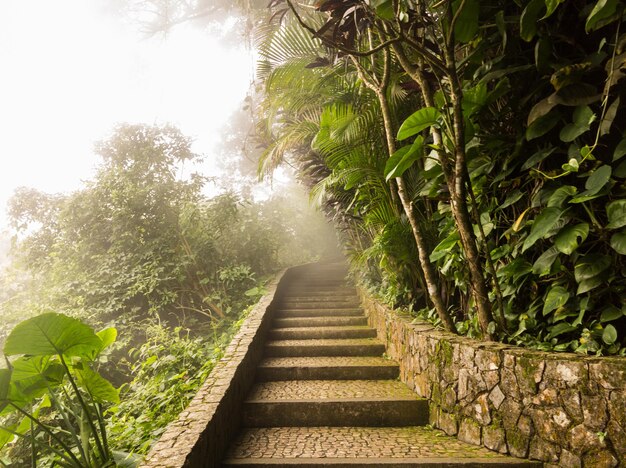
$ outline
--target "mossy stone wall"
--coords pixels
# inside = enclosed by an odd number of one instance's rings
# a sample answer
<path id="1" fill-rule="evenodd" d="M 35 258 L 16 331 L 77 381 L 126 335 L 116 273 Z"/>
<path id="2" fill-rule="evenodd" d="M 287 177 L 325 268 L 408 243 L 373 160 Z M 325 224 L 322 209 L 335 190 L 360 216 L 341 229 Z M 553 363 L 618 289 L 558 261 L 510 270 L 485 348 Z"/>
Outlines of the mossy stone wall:
<path id="1" fill-rule="evenodd" d="M 370 322 L 386 345 L 388 356 L 400 363 L 400 378 L 420 396 L 430 399 L 430 423 L 461 440 L 514 456 L 545 461 L 547 466 L 578 467 L 605 467 L 626 466 L 626 358 L 590 357 L 575 354 L 549 353 L 519 348 L 497 343 L 481 342 L 434 329 L 430 324 L 419 322 L 381 305 L 362 291 L 363 304 Z"/>

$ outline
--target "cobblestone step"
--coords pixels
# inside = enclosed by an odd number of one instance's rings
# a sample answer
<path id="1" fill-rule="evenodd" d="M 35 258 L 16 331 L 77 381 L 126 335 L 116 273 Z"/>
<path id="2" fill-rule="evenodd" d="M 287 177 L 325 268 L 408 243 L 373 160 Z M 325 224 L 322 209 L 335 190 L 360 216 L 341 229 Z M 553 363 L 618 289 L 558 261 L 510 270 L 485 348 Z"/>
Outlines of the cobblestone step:
<path id="1" fill-rule="evenodd" d="M 322 296 L 330 296 L 334 295 L 341 296 L 352 296 L 357 295 L 357 290 L 353 287 L 339 287 L 333 288 L 327 287 L 323 288 L 314 286 L 299 286 L 297 287 L 290 288 L 287 294 L 289 296 L 309 296 L 313 295 Z"/>
<path id="2" fill-rule="evenodd" d="M 293 380 L 373 380 L 396 379 L 399 374 L 399 365 L 389 360 L 378 357 L 300 357 L 278 358 L 267 358 L 263 360 L 257 369 L 257 380 L 262 381 Z"/>
<path id="3" fill-rule="evenodd" d="M 359 297 L 356 295 L 330 295 L 326 296 L 322 295 L 309 295 L 299 296 L 289 295 L 285 295 L 280 298 L 286 302 L 349 302 L 351 301 L 359 303 Z"/>
<path id="4" fill-rule="evenodd" d="M 349 425 L 368 426 L 402 426 L 427 424 L 428 420 L 428 405 L 426 400 L 420 399 L 402 383 L 392 380 L 290 380 L 258 383 L 252 390 L 243 408 L 243 419 L 245 427 L 297 426 L 345 426 Z"/>
<path id="5" fill-rule="evenodd" d="M 296 309 L 333 309 L 360 308 L 361 306 L 360 302 L 356 301 L 297 301 L 283 300 L 278 303 L 281 308 Z"/>
<path id="6" fill-rule="evenodd" d="M 385 350 L 384 345 L 376 339 L 370 338 L 362 339 L 334 339 L 302 340 L 285 340 L 271 341 L 266 344 L 265 351 L 265 356 L 270 357 L 300 357 L 323 356 L 381 356 Z"/>
<path id="7" fill-rule="evenodd" d="M 288 318 L 278 318 L 274 320 L 273 324 L 275 328 L 311 327 L 351 326 L 358 326 L 367 325 L 367 318 L 363 316 L 345 317 L 310 317 Z"/>
<path id="8" fill-rule="evenodd" d="M 540 468 L 542 463 L 510 458 L 477 446 L 469 445 L 447 436 L 443 432 L 425 427 L 273 427 L 269 428 L 251 428 L 243 430 L 231 448 L 224 466 L 233 466 L 286 468 L 296 466 L 307 468 L 329 467 L 337 468 L 374 467 L 396 468 L 421 467 L 439 468 L 448 467 L 478 468 L 482 467 L 495 468 Z"/>
<path id="9" fill-rule="evenodd" d="M 302 309 L 296 308 L 280 308 L 276 310 L 276 317 L 327 317 L 350 316 L 364 316 L 363 310 L 359 308 L 306 308 Z"/>
<path id="10" fill-rule="evenodd" d="M 279 328 L 271 330 L 269 334 L 270 339 L 275 340 L 287 340 L 294 339 L 298 340 L 305 339 L 318 339 L 363 338 L 376 338 L 376 330 L 367 326 L 334 326 L 332 327 L 307 327 Z"/>

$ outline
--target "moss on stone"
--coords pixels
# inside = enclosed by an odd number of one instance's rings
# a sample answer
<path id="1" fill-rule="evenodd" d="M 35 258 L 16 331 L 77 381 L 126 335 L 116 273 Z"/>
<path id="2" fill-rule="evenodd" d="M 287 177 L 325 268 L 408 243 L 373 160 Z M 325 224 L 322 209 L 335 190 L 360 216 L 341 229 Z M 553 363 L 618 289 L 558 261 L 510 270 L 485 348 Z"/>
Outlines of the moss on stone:
<path id="1" fill-rule="evenodd" d="M 510 454 L 522 458 L 526 458 L 528 454 L 529 445 L 530 439 L 517 430 L 515 429 L 510 429 L 505 432 L 507 445 Z"/>

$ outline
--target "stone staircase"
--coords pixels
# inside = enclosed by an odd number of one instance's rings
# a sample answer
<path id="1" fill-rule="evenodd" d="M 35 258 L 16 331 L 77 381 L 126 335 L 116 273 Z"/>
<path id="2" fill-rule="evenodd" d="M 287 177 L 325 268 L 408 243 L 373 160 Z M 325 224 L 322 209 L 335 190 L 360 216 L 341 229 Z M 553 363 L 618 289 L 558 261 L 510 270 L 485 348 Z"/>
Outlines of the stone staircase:
<path id="1" fill-rule="evenodd" d="M 345 281 L 346 272 L 344 264 L 323 264 L 301 269 L 281 290 L 263 360 L 257 369 L 256 382 L 243 406 L 243 429 L 229 450 L 224 466 L 269 467 L 412 467 L 483 467 L 542 466 L 538 463 L 506 457 L 483 448 L 463 443 L 428 426 L 428 402 L 418 397 L 398 379 L 399 369 L 397 364 L 383 357 L 384 345 L 376 339 L 376 331 L 369 327 L 359 303 L 355 288 Z"/>

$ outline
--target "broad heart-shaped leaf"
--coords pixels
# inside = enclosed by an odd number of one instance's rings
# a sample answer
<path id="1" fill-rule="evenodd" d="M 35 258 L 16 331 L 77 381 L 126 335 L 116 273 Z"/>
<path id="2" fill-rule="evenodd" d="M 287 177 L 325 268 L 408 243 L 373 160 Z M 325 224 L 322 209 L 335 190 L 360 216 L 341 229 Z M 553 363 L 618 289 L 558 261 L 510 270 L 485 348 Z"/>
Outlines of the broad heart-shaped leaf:
<path id="1" fill-rule="evenodd" d="M 552 15 L 560 3 L 561 3 L 565 0 L 545 0 L 546 8 L 547 9 L 546 13 L 542 19 L 545 19 Z"/>
<path id="2" fill-rule="evenodd" d="M 611 305 L 603 310 L 601 314 L 600 320 L 602 323 L 616 320 L 620 318 L 624 315 L 622 310 L 616 307 Z"/>
<path id="3" fill-rule="evenodd" d="M 571 186 L 562 186 L 555 190 L 549 198 L 547 204 L 548 207 L 562 207 L 566 199 L 573 196 L 577 193 L 577 189 L 575 186 Z"/>
<path id="4" fill-rule="evenodd" d="M 96 402 L 102 403 L 104 402 L 119 403 L 119 393 L 110 382 L 92 370 L 90 368 L 87 364 L 79 364 L 75 369 L 79 384 L 89 393 Z"/>
<path id="5" fill-rule="evenodd" d="M 479 20 L 480 4 L 479 0 L 465 0 L 465 3 L 461 0 L 455 0 L 452 5 L 453 11 L 457 18 L 454 29 L 454 35 L 457 41 L 464 43 L 470 42 L 478 30 L 479 24 Z M 458 13 L 458 8 L 463 4 L 463 9 Z"/>
<path id="6" fill-rule="evenodd" d="M 544 316 L 553 311 L 561 307 L 566 304 L 569 299 L 570 295 L 568 291 L 564 287 L 560 286 L 551 287 L 546 296 L 542 312 Z"/>
<path id="7" fill-rule="evenodd" d="M 602 20 L 607 18 L 611 16 L 615 13 L 618 4 L 618 0 L 599 0 L 596 4 L 587 18 L 585 26 L 586 33 L 594 30 L 598 26 L 602 27 L 603 23 Z"/>
<path id="8" fill-rule="evenodd" d="M 614 234 L 613 234 L 610 240 L 610 244 L 613 249 L 617 252 L 622 255 L 626 255 L 626 230 L 623 230 Z"/>
<path id="9" fill-rule="evenodd" d="M 540 276 L 544 276 L 550 273 L 551 268 L 554 262 L 558 256 L 560 252 L 557 248 L 553 246 L 543 253 L 535 262 L 532 267 L 533 273 Z"/>
<path id="10" fill-rule="evenodd" d="M 460 242 L 460 235 L 458 231 L 455 231 L 439 243 L 433 250 L 430 256 L 431 262 L 434 262 L 445 256 L 449 253 L 452 248 Z"/>
<path id="11" fill-rule="evenodd" d="M 419 134 L 412 145 L 404 147 L 394 153 L 388 160 L 385 166 L 385 177 L 388 182 L 392 178 L 403 176 L 401 175 L 410 168 L 412 164 L 422 156 L 423 148 L 423 138 Z"/>
<path id="12" fill-rule="evenodd" d="M 614 162 L 620 159 L 625 155 L 626 155 L 626 138 L 623 138 L 618 144 L 614 151 L 612 159 L 613 163 Z"/>
<path id="13" fill-rule="evenodd" d="M 526 251 L 529 248 L 538 240 L 548 234 L 551 230 L 559 221 L 565 212 L 562 208 L 556 207 L 548 207 L 541 212 L 534 221 L 529 235 L 526 239 L 523 245 L 522 252 Z"/>
<path id="14" fill-rule="evenodd" d="M 553 110 L 548 113 L 540 117 L 535 120 L 527 127 L 525 136 L 528 141 L 535 139 L 544 135 L 554 128 L 560 120 L 562 116 L 558 110 Z"/>
<path id="15" fill-rule="evenodd" d="M 410 137 L 435 124 L 440 116 L 440 112 L 434 107 L 427 107 L 419 110 L 414 113 L 405 120 L 398 131 L 397 139 L 400 141 Z"/>
<path id="16" fill-rule="evenodd" d="M 537 21 L 542 10 L 545 8 L 545 4 L 544 0 L 531 0 L 523 11 L 520 18 L 520 35 L 523 40 L 529 42 L 534 36 L 537 30 Z"/>
<path id="17" fill-rule="evenodd" d="M 588 292 L 594 289 L 602 284 L 603 280 L 601 276 L 597 276 L 581 281 L 577 290 L 577 296 Z"/>
<path id="18" fill-rule="evenodd" d="M 574 273 L 576 281 L 580 283 L 585 280 L 596 277 L 608 268 L 609 268 L 612 262 L 611 258 L 607 256 L 599 254 L 589 254 L 578 260 L 575 266 Z"/>
<path id="19" fill-rule="evenodd" d="M 62 354 L 68 356 L 88 355 L 99 350 L 102 346 L 102 342 L 90 327 L 78 320 L 61 314 L 50 312 L 26 320 L 16 325 L 5 341 L 4 352 L 8 356 L 21 354 L 39 356 Z"/>
<path id="20" fill-rule="evenodd" d="M 560 132 L 559 137 L 561 141 L 568 143 L 574 141 L 578 137 L 589 130 L 589 126 L 581 126 L 574 124 L 567 124 Z"/>
<path id="21" fill-rule="evenodd" d="M 609 324 L 604 328 L 604 330 L 602 335 L 602 339 L 605 344 L 610 345 L 614 343 L 617 339 L 618 336 L 616 328 L 613 325 Z"/>
<path id="22" fill-rule="evenodd" d="M 588 178 L 585 184 L 586 190 L 591 192 L 596 193 L 604 187 L 609 180 L 611 176 L 612 170 L 611 166 L 606 165 L 602 165 L 594 171 L 592 175 Z"/>
<path id="23" fill-rule="evenodd" d="M 549 328 L 549 333 L 546 338 L 550 339 L 560 335 L 566 333 L 576 330 L 576 327 L 566 322 L 561 322 L 555 325 L 554 325 Z"/>
<path id="24" fill-rule="evenodd" d="M 608 204 L 606 208 L 607 216 L 610 223 L 605 227 L 608 229 L 617 229 L 626 226 L 626 199 L 622 199 L 620 200 L 616 200 Z"/>
<path id="25" fill-rule="evenodd" d="M 11 377 L 12 373 L 10 369 L 0 368 L 0 402 L 6 400 L 9 392 Z"/>
<path id="26" fill-rule="evenodd" d="M 555 245 L 558 250 L 563 253 L 569 255 L 575 251 L 584 241 L 587 237 L 589 232 L 589 223 L 581 223 L 579 224 L 565 227 L 559 232 L 555 238 Z"/>

